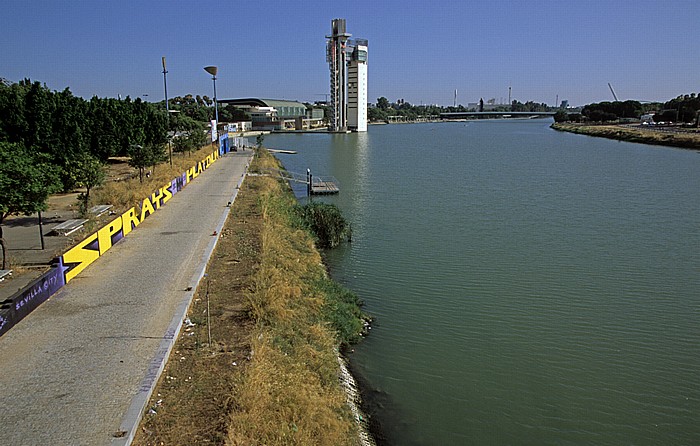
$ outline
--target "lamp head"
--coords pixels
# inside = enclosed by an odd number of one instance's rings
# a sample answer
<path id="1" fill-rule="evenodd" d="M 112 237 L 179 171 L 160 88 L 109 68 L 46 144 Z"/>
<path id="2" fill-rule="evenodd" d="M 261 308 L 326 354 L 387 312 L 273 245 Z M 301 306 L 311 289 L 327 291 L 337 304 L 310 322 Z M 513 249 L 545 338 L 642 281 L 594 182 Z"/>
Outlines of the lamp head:
<path id="1" fill-rule="evenodd" d="M 218 69 L 218 67 L 216 66 L 208 66 L 203 69 L 213 76 L 216 76 Z"/>

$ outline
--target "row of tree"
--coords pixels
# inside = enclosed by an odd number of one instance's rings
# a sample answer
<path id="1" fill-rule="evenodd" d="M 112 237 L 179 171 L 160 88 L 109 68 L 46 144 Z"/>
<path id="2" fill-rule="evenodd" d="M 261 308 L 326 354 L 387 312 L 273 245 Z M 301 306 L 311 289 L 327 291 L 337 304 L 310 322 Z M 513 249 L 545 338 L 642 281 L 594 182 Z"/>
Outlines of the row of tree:
<path id="1" fill-rule="evenodd" d="M 385 97 L 381 97 L 377 99 L 376 106 L 368 108 L 368 119 L 373 122 L 382 121 L 387 121 L 390 116 L 400 116 L 410 120 L 414 120 L 420 117 L 426 117 L 437 116 L 442 113 L 463 112 L 476 112 L 484 110 L 484 104 L 482 99 L 476 107 L 468 108 L 461 105 L 444 107 L 436 105 L 412 105 L 404 100 L 400 99 L 392 103 Z M 533 112 L 550 111 L 555 109 L 546 104 L 529 101 L 524 104 L 514 99 L 510 105 L 491 106 L 488 110 L 507 112 L 507 111 L 522 112 Z"/>
<path id="2" fill-rule="evenodd" d="M 82 208 L 86 210 L 91 189 L 101 184 L 105 177 L 105 164 L 111 156 L 129 156 L 131 165 L 139 169 L 142 174 L 145 169 L 166 159 L 169 124 L 168 113 L 162 107 L 136 99 L 93 98 L 88 101 L 72 94 L 68 88 L 62 91 L 51 91 L 43 84 L 26 79 L 14 84 L 0 78 L 0 240 L 5 268 L 5 245 L 2 232 L 2 224 L 9 215 L 34 213 L 46 209 L 48 196 L 52 193 L 82 187 L 86 190 L 80 197 Z M 178 116 L 171 120 L 170 125 L 182 127 L 203 137 L 203 126 L 188 116 Z"/>
<path id="3" fill-rule="evenodd" d="M 700 96 L 693 93 L 679 96 L 664 103 L 654 102 L 642 103 L 634 100 L 594 103 L 584 106 L 580 114 L 572 114 L 561 111 L 554 116 L 557 122 L 571 121 L 606 122 L 612 122 L 631 119 L 635 120 L 640 119 L 642 115 L 652 114 L 655 122 L 693 123 L 697 125 L 700 112 Z"/>
<path id="4" fill-rule="evenodd" d="M 664 103 L 662 108 L 654 117 L 655 121 L 659 122 L 663 121 L 668 122 L 670 121 L 682 123 L 688 123 L 693 122 L 697 125 L 700 119 L 700 94 L 692 93 L 679 96 Z"/>
<path id="5" fill-rule="evenodd" d="M 139 98 L 133 101 L 128 97 L 124 100 L 94 97 L 88 101 L 73 95 L 68 88 L 60 92 L 52 91 L 38 82 L 23 81 L 11 84 L 4 82 L 0 85 L 0 141 L 17 144 L 25 149 L 20 155 L 38 157 L 49 162 L 59 170 L 60 190 L 68 191 L 79 185 L 76 179 L 80 177 L 86 159 L 104 163 L 112 156 L 137 155 L 153 165 L 164 158 L 168 131 L 168 117 L 166 112 L 155 105 L 143 101 Z"/>

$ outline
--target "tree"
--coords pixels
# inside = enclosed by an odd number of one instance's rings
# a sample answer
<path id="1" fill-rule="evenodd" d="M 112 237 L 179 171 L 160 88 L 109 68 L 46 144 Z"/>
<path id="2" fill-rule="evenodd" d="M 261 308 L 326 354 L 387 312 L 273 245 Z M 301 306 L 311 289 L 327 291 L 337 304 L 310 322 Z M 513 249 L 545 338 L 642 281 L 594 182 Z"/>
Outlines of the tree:
<path id="1" fill-rule="evenodd" d="M 148 148 L 145 147 L 140 144 L 134 144 L 129 147 L 128 154 L 130 158 L 128 162 L 130 166 L 139 169 L 139 174 L 140 182 L 143 183 L 143 177 L 145 168 L 151 165 L 150 157 Z"/>
<path id="2" fill-rule="evenodd" d="M 558 123 L 561 122 L 565 122 L 569 120 L 568 118 L 568 114 L 567 112 L 562 110 L 558 110 L 554 115 L 554 121 Z"/>
<path id="3" fill-rule="evenodd" d="M 377 107 L 382 110 L 387 110 L 390 106 L 388 99 L 385 97 L 381 97 L 377 99 Z"/>
<path id="4" fill-rule="evenodd" d="M 373 122 L 382 121 L 388 121 L 388 115 L 387 111 L 382 109 L 378 107 L 372 107 L 368 109 L 368 117 L 369 121 Z"/>
<path id="5" fill-rule="evenodd" d="M 18 84 L 5 85 L 4 83 L 0 85 L 0 140 L 11 142 L 24 142 L 24 138 L 28 130 L 28 125 L 25 118 L 25 88 Z"/>
<path id="6" fill-rule="evenodd" d="M 45 157 L 32 153 L 19 143 L 0 142 L 0 243 L 2 250 L 2 269 L 6 269 L 6 244 L 3 237 L 2 224 L 7 216 L 23 214 L 29 215 L 35 212 L 46 210 L 47 206 L 47 200 L 50 194 L 60 189 L 57 173 L 55 168 L 45 161 Z"/>
<path id="7" fill-rule="evenodd" d="M 86 189 L 86 192 L 80 194 L 78 198 L 81 205 L 81 213 L 84 214 L 87 212 L 90 192 L 90 190 L 103 184 L 106 177 L 104 165 L 96 158 L 88 154 L 84 154 L 75 164 L 75 181 L 77 185 Z"/>

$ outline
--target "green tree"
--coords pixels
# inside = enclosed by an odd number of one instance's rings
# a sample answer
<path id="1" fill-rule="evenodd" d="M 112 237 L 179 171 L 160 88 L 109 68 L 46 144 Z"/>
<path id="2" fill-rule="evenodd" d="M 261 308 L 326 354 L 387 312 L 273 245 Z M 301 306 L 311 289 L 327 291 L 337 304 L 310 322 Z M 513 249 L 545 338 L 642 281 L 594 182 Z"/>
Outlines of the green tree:
<path id="1" fill-rule="evenodd" d="M 381 97 L 377 99 L 377 107 L 382 110 L 387 110 L 390 106 L 390 104 L 387 98 L 385 97 Z"/>
<path id="2" fill-rule="evenodd" d="M 2 269 L 6 269 L 6 244 L 3 237 L 2 224 L 7 216 L 23 214 L 29 215 L 35 212 L 46 210 L 48 196 L 59 189 L 59 183 L 55 168 L 46 161 L 44 156 L 34 154 L 26 149 L 21 143 L 0 142 L 0 243 L 2 251 Z"/>
<path id="3" fill-rule="evenodd" d="M 151 160 L 150 156 L 149 149 L 145 147 L 140 144 L 134 144 L 129 147 L 128 153 L 129 157 L 129 165 L 139 170 L 139 174 L 140 182 L 143 183 L 143 179 L 144 173 L 146 168 L 151 165 Z"/>
<path id="4" fill-rule="evenodd" d="M 560 110 L 554 114 L 554 121 L 559 123 L 560 122 L 564 122 L 568 121 L 568 114 L 566 111 Z"/>
<path id="5" fill-rule="evenodd" d="M 368 117 L 369 121 L 374 122 L 383 121 L 387 121 L 388 117 L 387 111 L 378 107 L 372 107 L 368 109 Z"/>
<path id="6" fill-rule="evenodd" d="M 105 167 L 100 160 L 89 154 L 85 154 L 75 164 L 75 181 L 77 185 L 86 189 L 86 192 L 80 194 L 78 198 L 80 202 L 80 208 L 82 215 L 87 212 L 89 200 L 90 192 L 93 188 L 100 186 L 104 183 L 106 176 Z"/>
<path id="7" fill-rule="evenodd" d="M 25 118 L 25 88 L 16 83 L 8 85 L 4 83 L 0 83 L 0 140 L 12 142 L 24 142 L 24 138 L 28 131 L 28 125 Z"/>

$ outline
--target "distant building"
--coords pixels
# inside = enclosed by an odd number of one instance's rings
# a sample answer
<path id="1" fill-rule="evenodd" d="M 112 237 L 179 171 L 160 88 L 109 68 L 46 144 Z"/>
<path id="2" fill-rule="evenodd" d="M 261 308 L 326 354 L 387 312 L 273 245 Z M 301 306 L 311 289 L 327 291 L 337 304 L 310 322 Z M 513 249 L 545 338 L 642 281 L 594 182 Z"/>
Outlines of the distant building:
<path id="1" fill-rule="evenodd" d="M 252 130 L 252 121 L 242 121 L 240 122 L 228 123 L 224 125 L 224 130 L 228 133 L 235 133 L 244 132 Z"/>
<path id="2" fill-rule="evenodd" d="M 229 99 L 219 100 L 218 103 L 232 105 L 243 110 L 251 116 L 252 126 L 254 130 L 274 130 L 295 129 L 297 118 L 307 118 L 307 106 L 297 101 L 279 100 L 252 98 L 244 98 L 242 99 Z"/>
<path id="3" fill-rule="evenodd" d="M 645 114 L 640 117 L 641 124 L 646 125 L 653 125 L 654 123 L 654 119 L 655 111 L 651 113 Z"/>
<path id="4" fill-rule="evenodd" d="M 348 64 L 348 129 L 359 132 L 363 132 L 367 131 L 367 108 L 368 104 L 367 91 L 367 40 L 356 39 L 354 42 L 354 48 L 351 54 L 351 58 Z"/>
<path id="5" fill-rule="evenodd" d="M 366 131 L 367 125 L 367 40 L 359 39 L 349 42 L 350 34 L 346 32 L 346 19 L 332 19 L 332 32 L 328 36 L 326 56 L 330 71 L 330 104 L 331 112 L 329 130 L 343 132 L 349 128 L 356 131 Z"/>
<path id="6" fill-rule="evenodd" d="M 330 75 L 330 87 L 331 119 L 329 130 L 334 131 L 346 131 L 347 127 L 347 110 L 346 97 L 347 93 L 346 70 L 346 45 L 347 41 L 351 35 L 346 32 L 346 23 L 345 19 L 333 19 L 331 23 L 332 27 L 332 33 L 325 37 L 328 39 L 327 43 L 326 60 L 329 65 Z"/>

